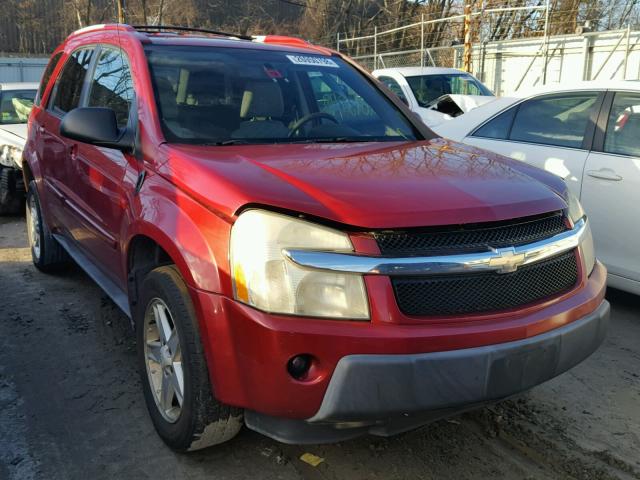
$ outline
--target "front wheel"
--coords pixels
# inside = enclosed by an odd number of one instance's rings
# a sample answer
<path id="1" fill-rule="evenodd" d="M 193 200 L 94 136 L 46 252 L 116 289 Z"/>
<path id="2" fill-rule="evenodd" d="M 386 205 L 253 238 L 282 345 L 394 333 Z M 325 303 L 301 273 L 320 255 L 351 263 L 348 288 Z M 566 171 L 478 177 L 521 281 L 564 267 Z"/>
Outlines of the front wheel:
<path id="1" fill-rule="evenodd" d="M 157 432 L 167 445 L 178 451 L 196 450 L 227 441 L 238 433 L 242 425 L 242 410 L 219 403 L 213 396 L 199 334 L 198 322 L 185 284 L 175 266 L 164 266 L 155 269 L 148 274 L 142 283 L 139 307 L 135 319 L 137 336 L 139 369 L 142 380 L 146 404 Z"/>

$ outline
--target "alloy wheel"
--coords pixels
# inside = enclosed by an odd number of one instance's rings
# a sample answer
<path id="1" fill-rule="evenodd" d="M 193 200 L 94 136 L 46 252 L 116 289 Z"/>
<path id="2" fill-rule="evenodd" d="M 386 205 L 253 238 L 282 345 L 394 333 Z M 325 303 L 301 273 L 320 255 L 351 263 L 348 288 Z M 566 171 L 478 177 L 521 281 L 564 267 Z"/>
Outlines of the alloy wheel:
<path id="1" fill-rule="evenodd" d="M 36 260 L 40 260 L 41 250 L 40 240 L 41 238 L 41 222 L 39 217 L 39 213 L 36 201 L 35 196 L 31 195 L 29 200 L 29 204 L 27 210 L 28 239 L 33 254 Z"/>
<path id="2" fill-rule="evenodd" d="M 178 333 L 171 313 L 165 302 L 158 298 L 154 298 L 148 305 L 145 313 L 144 338 L 145 359 L 147 375 L 157 408 L 165 420 L 174 424 L 180 416 L 184 399 L 184 375 L 182 365 L 182 355 Z"/>

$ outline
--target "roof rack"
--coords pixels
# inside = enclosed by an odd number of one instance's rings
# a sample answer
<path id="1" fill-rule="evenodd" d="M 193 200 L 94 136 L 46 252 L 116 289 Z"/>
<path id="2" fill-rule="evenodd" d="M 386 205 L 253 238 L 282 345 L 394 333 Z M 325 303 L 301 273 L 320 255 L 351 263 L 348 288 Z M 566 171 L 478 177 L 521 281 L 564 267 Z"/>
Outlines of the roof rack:
<path id="1" fill-rule="evenodd" d="M 208 29 L 189 27 L 163 25 L 134 25 L 131 27 L 138 31 L 144 32 L 163 31 L 177 31 L 205 33 L 214 35 L 238 38 L 244 40 L 253 40 L 251 36 L 226 32 L 212 30 Z"/>

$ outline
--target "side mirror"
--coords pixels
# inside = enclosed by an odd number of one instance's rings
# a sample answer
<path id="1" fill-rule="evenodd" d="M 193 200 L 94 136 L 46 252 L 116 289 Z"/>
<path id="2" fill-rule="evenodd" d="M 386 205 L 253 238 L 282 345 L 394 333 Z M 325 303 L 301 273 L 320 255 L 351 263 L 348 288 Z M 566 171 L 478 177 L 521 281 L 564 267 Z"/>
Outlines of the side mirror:
<path id="1" fill-rule="evenodd" d="M 67 113 L 63 118 L 60 127 L 60 134 L 65 137 L 85 143 L 102 147 L 117 149 L 126 152 L 132 152 L 134 148 L 134 141 L 132 132 L 127 129 L 122 129 L 118 128 L 115 111 L 109 108 L 93 107 L 77 108 Z"/>

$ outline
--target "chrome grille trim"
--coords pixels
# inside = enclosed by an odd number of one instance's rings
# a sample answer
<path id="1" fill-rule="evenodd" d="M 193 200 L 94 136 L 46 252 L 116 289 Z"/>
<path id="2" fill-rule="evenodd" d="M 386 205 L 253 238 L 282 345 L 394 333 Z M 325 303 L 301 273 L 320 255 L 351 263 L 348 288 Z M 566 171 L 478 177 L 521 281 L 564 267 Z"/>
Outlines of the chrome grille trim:
<path id="1" fill-rule="evenodd" d="M 487 252 L 449 255 L 405 257 L 370 256 L 355 253 L 320 251 L 297 249 L 283 249 L 282 253 L 287 259 L 300 267 L 314 270 L 371 275 L 398 276 L 421 276 L 483 272 L 509 273 L 514 271 L 519 267 L 541 261 L 568 251 L 577 248 L 588 229 L 588 221 L 584 218 L 577 221 L 573 228 L 543 240 L 519 246 L 493 249 L 489 247 Z"/>

